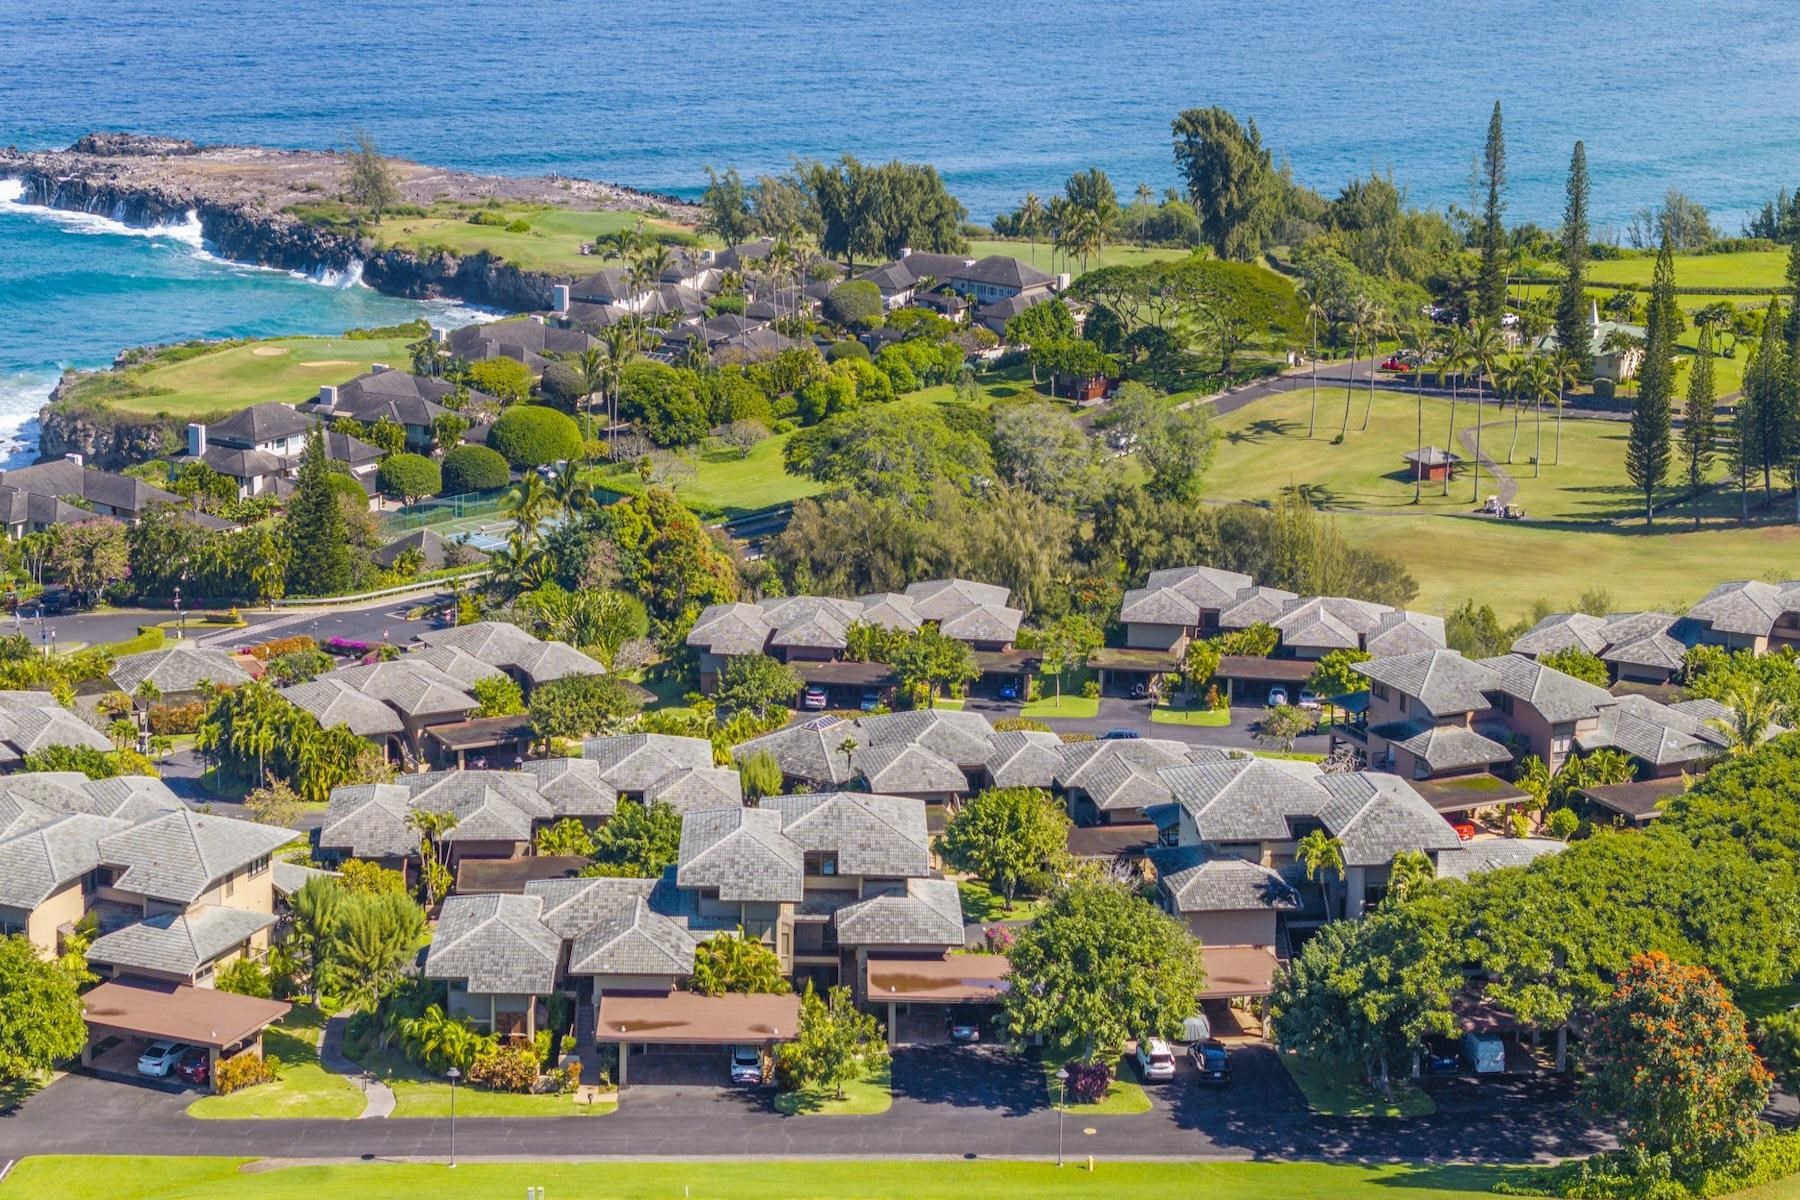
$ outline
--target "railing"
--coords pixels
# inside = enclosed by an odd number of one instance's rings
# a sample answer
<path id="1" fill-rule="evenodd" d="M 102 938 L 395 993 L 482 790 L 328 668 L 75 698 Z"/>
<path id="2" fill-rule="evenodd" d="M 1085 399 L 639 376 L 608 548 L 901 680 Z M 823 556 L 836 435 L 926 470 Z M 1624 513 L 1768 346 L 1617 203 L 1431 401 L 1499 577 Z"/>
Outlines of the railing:
<path id="1" fill-rule="evenodd" d="M 440 590 L 463 581 L 484 578 L 492 573 L 492 568 L 482 568 L 457 574 L 441 576 L 383 589 L 350 595 L 323 597 L 286 597 L 273 601 L 274 606 L 286 608 L 342 605 L 429 590 Z"/>

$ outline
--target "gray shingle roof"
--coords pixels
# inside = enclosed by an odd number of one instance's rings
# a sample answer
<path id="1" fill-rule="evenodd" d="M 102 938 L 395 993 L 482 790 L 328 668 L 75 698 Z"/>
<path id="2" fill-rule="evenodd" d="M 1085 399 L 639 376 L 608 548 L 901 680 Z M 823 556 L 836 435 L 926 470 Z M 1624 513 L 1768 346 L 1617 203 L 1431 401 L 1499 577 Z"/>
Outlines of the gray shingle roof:
<path id="1" fill-rule="evenodd" d="M 191 977 L 205 965 L 243 943 L 258 932 L 274 925 L 276 919 L 270 914 L 220 906 L 206 906 L 187 914 L 161 914 L 126 926 L 97 938 L 86 951 L 89 962 L 122 968 Z"/>
<path id="2" fill-rule="evenodd" d="M 1604 631 L 1609 644 L 1599 656 L 1606 662 L 1673 672 L 1680 670 L 1684 665 L 1687 646 L 1671 633 L 1677 618 L 1664 613 L 1647 612 L 1609 617 Z"/>
<path id="3" fill-rule="evenodd" d="M 604 781 L 599 763 L 587 759 L 549 758 L 527 761 L 524 771 L 536 777 L 539 795 L 550 804 L 554 817 L 610 817 L 616 810 L 618 798 L 616 788 Z"/>
<path id="4" fill-rule="evenodd" d="M 863 745 L 856 723 L 828 717 L 790 727 L 740 743 L 732 748 L 733 761 L 741 762 L 758 753 L 768 753 L 776 760 L 786 778 L 824 786 L 840 785 L 849 781 L 851 772 L 846 756 L 839 748 L 848 737 Z"/>
<path id="5" fill-rule="evenodd" d="M 657 734 L 630 734 L 621 736 L 593 738 L 584 743 L 583 758 L 599 763 L 600 777 L 619 792 L 644 793 L 672 773 L 685 769 L 707 768 L 713 765 L 712 745 L 708 739 Z"/>
<path id="6" fill-rule="evenodd" d="M 799 902 L 803 897 L 804 857 L 802 850 L 782 832 L 783 814 L 769 809 L 717 809 L 688 814 L 683 820 L 676 879 L 682 888 L 716 889 L 722 901 Z"/>
<path id="7" fill-rule="evenodd" d="M 1149 624 L 1191 626 L 1198 624 L 1200 619 L 1199 605 L 1171 587 L 1131 589 L 1125 592 L 1119 616 L 1121 622 L 1129 624 Z"/>
<path id="8" fill-rule="evenodd" d="M 1375 631 L 1380 625 L 1383 615 L 1394 610 L 1386 606 L 1344 597 L 1320 596 L 1299 598 L 1288 603 L 1280 615 L 1269 622 L 1280 632 L 1282 645 L 1289 648 L 1323 649 L 1360 648 L 1362 637 Z"/>
<path id="9" fill-rule="evenodd" d="M 1031 730 L 1014 730 L 995 734 L 992 749 L 984 765 L 995 787 L 1023 787 L 1050 788 L 1064 761 L 1060 751 L 1063 743 L 1054 733 Z"/>
<path id="10" fill-rule="evenodd" d="M 686 644 L 700 648 L 718 656 L 731 656 L 761 653 L 767 644 L 771 631 L 766 612 L 753 603 L 723 603 L 709 606 L 702 611 L 686 638 Z"/>
<path id="11" fill-rule="evenodd" d="M 406 824 L 411 808 L 411 792 L 402 784 L 345 785 L 332 790 L 319 838 L 320 849 L 340 850 L 358 858 L 404 857 L 418 851 L 418 836 Z"/>
<path id="12" fill-rule="evenodd" d="M 333 680 L 389 705 L 406 717 L 453 716 L 459 719 L 478 708 L 480 703 L 456 680 L 412 655 L 389 661 L 338 669 L 332 673 Z"/>
<path id="13" fill-rule="evenodd" d="M 1578 648 L 1597 655 L 1606 648 L 1605 619 L 1584 613 L 1570 612 L 1548 615 L 1513 642 L 1511 649 L 1514 653 L 1537 657 L 1572 648 Z"/>
<path id="14" fill-rule="evenodd" d="M 696 940 L 683 923 L 653 910 L 645 897 L 628 898 L 573 939 L 568 968 L 570 975 L 689 975 L 693 970 Z"/>
<path id="15" fill-rule="evenodd" d="M 327 675 L 316 680 L 280 689 L 280 694 L 291 703 L 314 716 L 325 729 L 342 724 L 359 736 L 370 738 L 403 733 L 406 728 L 397 712 L 387 704 Z"/>
<path id="16" fill-rule="evenodd" d="M 657 891 L 662 881 L 654 879 L 619 877 L 577 877 L 530 881 L 525 886 L 525 894 L 540 898 L 543 904 L 541 919 L 544 925 L 565 940 L 572 939 L 613 914 L 622 907 L 641 899 L 650 899 Z"/>
<path id="17" fill-rule="evenodd" d="M 1766 636 L 1782 616 L 1800 609 L 1800 584 L 1791 582 L 1778 584 L 1755 580 L 1742 580 L 1719 584 L 1689 610 L 1687 616 L 1710 626 L 1715 632 L 1754 636 Z"/>
<path id="18" fill-rule="evenodd" d="M 165 900 L 193 903 L 214 881 L 267 855 L 296 837 L 290 829 L 183 810 L 158 815 L 100 840 L 99 851 L 105 862 L 124 868 L 114 881 L 115 888 Z"/>
<path id="19" fill-rule="evenodd" d="M 115 686 L 128 694 L 133 693 L 147 678 L 164 694 L 198 690 L 204 684 L 237 686 L 250 681 L 251 676 L 224 651 L 204 648 L 192 641 L 180 641 L 171 647 L 123 657 L 115 662 L 110 677 Z"/>
<path id="20" fill-rule="evenodd" d="M 544 995 L 553 990 L 562 947 L 561 939 L 541 922 L 542 900 L 536 895 L 485 894 L 473 896 L 454 896 L 445 901 L 424 969 L 426 978 L 464 981 L 468 991 L 478 994 Z"/>
<path id="21" fill-rule="evenodd" d="M 1319 783 L 1333 798 L 1320 812 L 1320 820 L 1341 845 L 1346 866 L 1385 866 L 1402 851 L 1458 851 L 1463 844 L 1455 830 L 1428 802 L 1397 776 L 1372 772 L 1321 774 Z"/>
<path id="22" fill-rule="evenodd" d="M 1613 697 L 1606 690 L 1516 654 L 1479 660 L 1480 665 L 1493 669 L 1499 680 L 1499 691 L 1531 706 L 1546 720 L 1553 723 L 1564 723 L 1593 718 L 1603 708 L 1613 703 Z"/>
<path id="23" fill-rule="evenodd" d="M 1159 773 L 1178 803 L 1191 817 L 1202 841 L 1218 843 L 1285 840 L 1291 836 L 1290 817 L 1316 816 L 1329 800 L 1319 783 L 1319 769 L 1309 762 L 1253 758 L 1223 762 L 1164 767 Z"/>
<path id="24" fill-rule="evenodd" d="M 1442 851 L 1436 863 L 1439 878 L 1466 879 L 1476 874 L 1502 868 L 1527 865 L 1539 858 L 1566 850 L 1565 843 L 1551 839 L 1517 838 L 1483 838 L 1463 844 L 1461 851 Z"/>
<path id="25" fill-rule="evenodd" d="M 52 894 L 103 863 L 98 846 L 100 839 L 128 828 L 127 821 L 79 813 L 46 815 L 37 827 L 10 835 L 0 843 L 0 904 L 25 909 L 35 908 Z"/>
<path id="26" fill-rule="evenodd" d="M 1151 571 L 1146 581 L 1146 589 L 1168 588 L 1192 602 L 1197 609 L 1220 610 L 1232 604 L 1245 589 L 1253 587 L 1254 581 L 1246 574 L 1204 566 L 1188 566 Z"/>
<path id="27" fill-rule="evenodd" d="M 741 776 L 734 767 L 701 767 L 697 768 L 682 768 L 665 776 L 643 793 L 648 802 L 666 804 L 681 814 L 713 808 L 739 807 L 743 804 Z"/>
<path id="28" fill-rule="evenodd" d="M 1683 709 L 1659 703 L 1647 697 L 1629 694 L 1615 698 L 1613 705 L 1602 710 L 1597 728 L 1576 734 L 1576 743 L 1584 750 L 1612 747 L 1655 767 L 1701 761 L 1720 755 L 1724 750 L 1724 735 L 1707 724 L 1708 716 L 1692 706 Z"/>
<path id="29" fill-rule="evenodd" d="M 761 808 L 781 813 L 783 834 L 805 852 L 836 852 L 839 874 L 891 877 L 924 876 L 930 873 L 930 844 L 924 802 L 907 797 L 881 794 L 837 792 L 825 794 L 777 796 L 764 798 Z"/>
<path id="30" fill-rule="evenodd" d="M 1404 610 L 1393 610 L 1383 614 L 1375 630 L 1364 637 L 1364 649 L 1374 657 L 1385 657 L 1425 652 L 1445 646 L 1444 620 L 1440 617 Z"/>
<path id="31" fill-rule="evenodd" d="M 1259 623 L 1270 623 L 1280 616 L 1289 603 L 1299 599 L 1296 593 L 1270 587 L 1252 586 L 1239 591 L 1229 606 L 1220 611 L 1219 625 L 1223 629 L 1243 629 Z"/>
<path id="32" fill-rule="evenodd" d="M 851 769 L 872 791 L 913 794 L 922 793 L 959 793 L 971 790 L 967 777 L 957 765 L 921 744 L 909 744 L 861 747 L 851 755 Z"/>
<path id="33" fill-rule="evenodd" d="M 872 897 L 839 909 L 833 917 L 839 944 L 853 946 L 890 945 L 961 947 L 966 937 L 957 885 L 949 880 L 930 878 L 909 878 L 905 893 Z"/>
<path id="34" fill-rule="evenodd" d="M 1299 897 L 1292 886 L 1273 870 L 1239 858 L 1215 855 L 1200 845 L 1152 848 L 1148 857 L 1157 870 L 1159 886 L 1176 913 L 1290 910 L 1300 907 Z"/>
<path id="35" fill-rule="evenodd" d="M 0 713 L 0 737 L 15 753 L 14 758 L 53 746 L 86 747 L 99 750 L 112 750 L 112 742 L 78 716 L 52 703 L 34 707 L 8 705 Z"/>
<path id="36" fill-rule="evenodd" d="M 1435 773 L 1510 761 L 1513 755 L 1506 747 L 1465 726 L 1427 724 L 1420 721 L 1403 721 L 1374 727 L 1372 731 L 1420 759 Z"/>
<path id="37" fill-rule="evenodd" d="M 1373 660 L 1353 665 L 1355 671 L 1375 681 L 1388 686 L 1421 703 L 1432 716 L 1439 717 L 1482 710 L 1490 706 L 1486 693 L 1499 689 L 1501 679 L 1493 668 L 1467 659 L 1453 650 L 1432 650 L 1420 653 Z"/>

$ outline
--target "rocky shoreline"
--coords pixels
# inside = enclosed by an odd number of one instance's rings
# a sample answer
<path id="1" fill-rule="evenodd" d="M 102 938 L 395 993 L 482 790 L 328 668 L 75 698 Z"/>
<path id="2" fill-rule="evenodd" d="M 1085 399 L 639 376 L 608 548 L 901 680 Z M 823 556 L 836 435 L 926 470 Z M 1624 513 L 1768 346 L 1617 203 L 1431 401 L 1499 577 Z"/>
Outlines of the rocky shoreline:
<path id="1" fill-rule="evenodd" d="M 363 282 L 380 292 L 408 299 L 453 299 L 484 307 L 518 311 L 550 307 L 553 286 L 569 277 L 523 270 L 485 252 L 464 256 L 379 247 L 371 241 L 310 225 L 284 209 L 340 190 L 349 160 L 341 154 L 230 146 L 200 146 L 182 140 L 125 134 L 89 134 L 66 150 L 31 153 L 0 149 L 0 177 L 23 183 L 22 203 L 105 215 L 127 224 L 144 227 L 182 222 L 194 213 L 210 250 L 228 260 L 304 273 L 341 272 L 360 262 Z M 391 160 L 402 199 L 409 203 L 501 200 L 540 203 L 588 210 L 667 211 L 678 219 L 692 215 L 691 205 L 675 197 L 643 192 L 612 184 L 556 176 L 524 178 L 483 176 Z"/>

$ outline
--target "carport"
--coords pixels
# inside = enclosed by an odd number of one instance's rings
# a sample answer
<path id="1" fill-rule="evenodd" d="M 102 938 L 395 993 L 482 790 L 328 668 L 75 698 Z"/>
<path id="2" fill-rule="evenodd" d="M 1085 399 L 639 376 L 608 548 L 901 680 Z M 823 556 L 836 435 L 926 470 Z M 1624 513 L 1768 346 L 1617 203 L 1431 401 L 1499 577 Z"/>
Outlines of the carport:
<path id="1" fill-rule="evenodd" d="M 1280 962 L 1269 948 L 1258 946 L 1210 946 L 1202 948 L 1201 954 L 1206 974 L 1205 985 L 1200 996 L 1201 1000 L 1228 1001 L 1266 996 L 1272 993 L 1274 976 Z"/>
<path id="2" fill-rule="evenodd" d="M 289 1003 L 184 985 L 110 981 L 97 986 L 83 997 L 84 1017 L 89 1028 L 89 1040 L 82 1053 L 82 1065 L 92 1067 L 97 1044 L 112 1035 L 151 1041 L 166 1040 L 207 1049 L 212 1070 L 208 1078 L 216 1079 L 218 1061 L 242 1052 L 261 1052 L 263 1029 L 292 1010 Z"/>
<path id="3" fill-rule="evenodd" d="M 1221 657 L 1215 676 L 1226 681 L 1229 701 L 1262 706 L 1272 688 L 1281 687 L 1288 693 L 1289 703 L 1296 703 L 1299 690 L 1312 676 L 1317 663 L 1307 660 L 1266 658 L 1229 655 Z"/>
<path id="4" fill-rule="evenodd" d="M 887 1032 L 890 1045 L 898 1043 L 898 1021 L 904 1005 L 907 1016 L 943 1019 L 950 1007 L 961 1005 L 996 1006 L 1010 986 L 1004 977 L 1010 970 L 1009 960 L 1003 955 L 964 954 L 935 959 L 868 958 L 866 972 L 868 1001 L 887 1005 Z"/>
<path id="5" fill-rule="evenodd" d="M 697 1047 L 727 1048 L 737 1045 L 754 1045 L 768 1049 L 797 1035 L 801 997 L 760 993 L 707 996 L 675 990 L 664 994 L 602 994 L 594 1033 L 597 1041 L 617 1043 L 619 1050 L 618 1084 L 622 1088 L 628 1083 L 628 1062 L 634 1048 L 642 1055 L 676 1052 L 693 1053 Z"/>

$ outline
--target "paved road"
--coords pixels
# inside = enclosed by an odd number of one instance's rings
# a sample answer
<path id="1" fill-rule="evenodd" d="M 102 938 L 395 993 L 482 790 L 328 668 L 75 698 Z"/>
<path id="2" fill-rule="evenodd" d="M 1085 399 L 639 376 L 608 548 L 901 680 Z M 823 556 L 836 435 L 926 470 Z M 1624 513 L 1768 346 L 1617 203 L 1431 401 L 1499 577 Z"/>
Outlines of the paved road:
<path id="1" fill-rule="evenodd" d="M 903 1049 L 896 1054 L 894 1107 L 886 1114 L 863 1118 L 783 1118 L 758 1096 L 722 1089 L 637 1087 L 629 1090 L 618 1113 L 601 1118 L 459 1120 L 455 1131 L 458 1155 L 470 1157 L 1003 1156 L 1053 1157 L 1059 1128 L 1034 1065 L 999 1052 L 932 1046 Z M 1152 1088 L 1154 1111 L 1133 1117 L 1077 1117 L 1066 1124 L 1068 1154 L 1107 1157 L 1513 1162 L 1583 1154 L 1607 1147 L 1609 1138 L 1580 1117 L 1565 1083 L 1533 1079 L 1430 1081 L 1440 1111 L 1428 1118 L 1380 1122 L 1317 1118 L 1308 1113 L 1270 1049 L 1252 1047 L 1235 1052 L 1233 1085 L 1205 1090 L 1188 1078 Z M 447 1119 L 198 1121 L 184 1115 L 190 1094 L 69 1075 L 0 1121 L 0 1159 L 34 1153 L 201 1154 L 333 1159 L 446 1156 L 450 1147 Z"/>
<path id="2" fill-rule="evenodd" d="M 407 613 L 426 604 L 431 594 L 422 593 L 370 602 L 361 607 L 292 611 L 243 611 L 246 628 L 217 630 L 189 626 L 183 635 L 203 645 L 228 648 L 282 636 L 308 635 L 322 641 L 333 636 L 365 641 L 389 640 L 401 645 L 430 628 L 429 621 L 408 619 Z M 52 630 L 59 644 L 95 644 L 120 641 L 135 635 L 140 626 L 166 622 L 176 618 L 169 610 L 120 610 L 101 613 L 77 613 L 47 618 L 0 622 L 0 633 L 22 632 L 39 642 Z"/>

